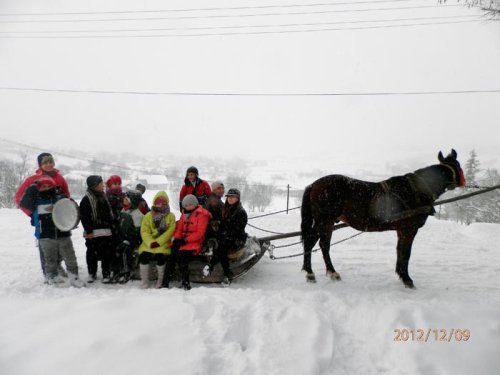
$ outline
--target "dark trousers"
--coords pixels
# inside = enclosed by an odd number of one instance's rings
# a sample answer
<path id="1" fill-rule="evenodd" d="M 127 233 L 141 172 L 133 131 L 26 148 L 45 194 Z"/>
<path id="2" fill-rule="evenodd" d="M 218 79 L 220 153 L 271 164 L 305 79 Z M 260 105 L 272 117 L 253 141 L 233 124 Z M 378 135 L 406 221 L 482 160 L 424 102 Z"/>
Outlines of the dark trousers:
<path id="1" fill-rule="evenodd" d="M 187 250 L 179 250 L 173 247 L 171 254 L 168 258 L 166 267 L 164 280 L 164 284 L 168 284 L 171 280 L 177 264 L 179 265 L 179 269 L 182 283 L 189 283 L 189 265 L 194 255 L 195 251 Z"/>
<path id="2" fill-rule="evenodd" d="M 181 279 L 183 284 L 189 283 L 189 264 L 192 259 L 194 255 L 195 251 L 187 250 L 179 250 L 178 254 L 178 258 L 179 270 L 181 275 Z"/>
<path id="3" fill-rule="evenodd" d="M 102 237 L 98 237 L 91 239 L 87 239 L 85 243 L 87 248 L 86 257 L 88 271 L 89 275 L 96 275 L 98 267 L 98 261 L 101 260 L 101 264 L 103 279 L 110 276 L 111 269 L 116 267 L 116 242 L 112 236 L 104 236 Z"/>
<path id="4" fill-rule="evenodd" d="M 224 275 L 230 278 L 233 276 L 231 269 L 230 271 L 228 254 L 229 250 L 234 249 L 237 247 L 235 242 L 231 240 L 225 239 L 218 239 L 218 245 L 216 249 L 214 249 L 214 253 L 210 262 L 210 267 L 212 271 L 216 264 L 220 262 L 224 272 Z"/>

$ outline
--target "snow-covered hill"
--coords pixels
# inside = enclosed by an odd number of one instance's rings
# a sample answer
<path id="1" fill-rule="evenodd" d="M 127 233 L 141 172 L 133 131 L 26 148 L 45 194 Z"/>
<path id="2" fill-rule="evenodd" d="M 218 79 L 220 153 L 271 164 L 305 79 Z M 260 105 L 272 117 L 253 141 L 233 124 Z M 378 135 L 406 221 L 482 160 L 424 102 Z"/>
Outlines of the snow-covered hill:
<path id="1" fill-rule="evenodd" d="M 409 270 L 417 286 L 416 290 L 405 289 L 394 273 L 395 253 L 395 232 L 364 234 L 332 248 L 333 262 L 344 280 L 338 283 L 321 276 L 316 284 L 308 284 L 300 271 L 301 257 L 274 261 L 265 256 L 251 271 L 228 287 L 196 285 L 189 293 L 177 288 L 166 290 L 140 290 L 137 281 L 122 286 L 97 283 L 84 289 L 43 286 L 37 253 L 28 219 L 18 210 L 0 209 L 0 375 L 66 374 L 270 374 L 497 374 L 500 367 L 500 286 L 498 282 L 500 225 L 478 224 L 466 226 L 431 219 L 417 235 Z M 251 224 L 271 230 L 285 232 L 297 230 L 300 222 L 299 212 L 293 211 L 288 215 L 279 215 L 252 220 Z M 426 342 L 414 340 L 395 341 L 398 329 L 420 329 L 430 333 Z M 73 237 L 82 276 L 86 276 L 85 248 L 79 227 Z M 452 329 L 470 330 L 469 341 L 458 341 L 455 333 L 449 342 L 436 340 L 443 334 L 434 330 L 446 329 L 448 337 Z M 313 255 L 313 267 L 319 276 L 325 271 L 319 252 Z M 275 250 L 275 256 L 299 253 L 299 245 Z M 345 229 L 334 233 L 334 241 L 350 236 L 355 231 Z M 297 241 L 291 238 L 280 244 Z"/>

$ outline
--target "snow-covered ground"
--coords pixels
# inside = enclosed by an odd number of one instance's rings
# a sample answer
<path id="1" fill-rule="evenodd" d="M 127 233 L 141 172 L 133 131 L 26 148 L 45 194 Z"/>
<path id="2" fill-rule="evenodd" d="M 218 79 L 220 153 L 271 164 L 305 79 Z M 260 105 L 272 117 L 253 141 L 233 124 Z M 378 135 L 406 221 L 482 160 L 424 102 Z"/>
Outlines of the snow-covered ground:
<path id="1" fill-rule="evenodd" d="M 62 374 L 307 374 L 497 374 L 500 367 L 500 311 L 499 258 L 500 226 L 491 224 L 464 226 L 431 218 L 416 238 L 409 269 L 418 289 L 406 290 L 394 273 L 395 253 L 395 233 L 364 234 L 332 248 L 333 261 L 343 280 L 337 283 L 320 276 L 316 284 L 307 284 L 301 271 L 301 257 L 273 261 L 266 256 L 247 274 L 229 287 L 197 285 L 188 293 L 180 289 L 140 290 L 137 281 L 121 286 L 96 283 L 86 288 L 54 287 L 43 285 L 38 257 L 28 219 L 18 210 L 0 208 L 0 375 Z M 395 341 L 396 329 L 418 330 L 453 329 L 471 330 L 469 341 L 437 341 L 433 330 L 426 341 Z M 297 231 L 300 221 L 298 211 L 250 221 L 253 225 L 280 232 Z M 82 276 L 86 276 L 85 248 L 79 227 L 73 237 Z M 315 253 L 312 262 L 317 275 L 325 275 L 320 253 Z M 275 250 L 276 257 L 301 252 L 299 245 Z M 334 241 L 350 236 L 355 231 L 344 229 L 334 234 Z M 277 245 L 296 241 L 296 239 L 280 241 Z"/>

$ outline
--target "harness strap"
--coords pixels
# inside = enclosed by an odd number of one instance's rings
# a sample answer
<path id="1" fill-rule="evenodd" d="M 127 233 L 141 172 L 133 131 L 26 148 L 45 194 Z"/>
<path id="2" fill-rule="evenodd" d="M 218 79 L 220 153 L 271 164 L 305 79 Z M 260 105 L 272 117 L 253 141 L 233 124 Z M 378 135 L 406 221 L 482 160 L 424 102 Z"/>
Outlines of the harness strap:
<path id="1" fill-rule="evenodd" d="M 451 180 L 450 185 L 457 185 L 456 180 L 457 182 L 457 174 L 455 170 L 451 165 L 444 163 L 440 163 L 440 165 L 445 167 L 449 169 L 452 173 L 453 177 L 452 182 Z"/>

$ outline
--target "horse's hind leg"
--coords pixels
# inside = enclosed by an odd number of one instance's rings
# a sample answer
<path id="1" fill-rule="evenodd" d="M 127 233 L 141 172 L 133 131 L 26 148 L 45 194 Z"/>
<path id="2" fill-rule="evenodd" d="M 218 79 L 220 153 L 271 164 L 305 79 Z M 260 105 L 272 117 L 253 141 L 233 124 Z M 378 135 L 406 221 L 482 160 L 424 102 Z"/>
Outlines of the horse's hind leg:
<path id="1" fill-rule="evenodd" d="M 319 236 L 314 232 L 303 238 L 304 258 L 302 270 L 306 272 L 306 280 L 309 282 L 316 282 L 315 274 L 312 270 L 311 261 L 312 250 L 317 241 Z"/>
<path id="2" fill-rule="evenodd" d="M 319 242 L 326 268 L 326 273 L 331 279 L 340 280 L 340 276 L 335 270 L 331 260 L 330 253 L 330 243 L 332 235 L 333 227 L 329 227 L 324 229 L 321 233 L 322 233 L 320 237 L 320 242 Z"/>
<path id="3" fill-rule="evenodd" d="M 397 230 L 398 237 L 397 252 L 396 272 L 406 287 L 411 288 L 415 287 L 412 279 L 410 278 L 408 270 L 409 261 L 411 254 L 411 250 L 413 241 L 418 230 L 418 228 L 403 228 Z"/>

